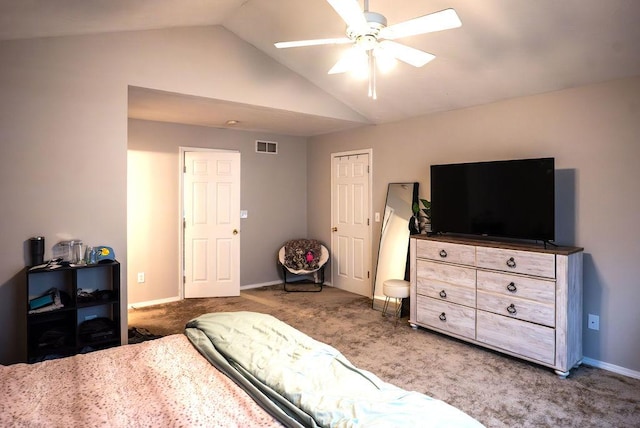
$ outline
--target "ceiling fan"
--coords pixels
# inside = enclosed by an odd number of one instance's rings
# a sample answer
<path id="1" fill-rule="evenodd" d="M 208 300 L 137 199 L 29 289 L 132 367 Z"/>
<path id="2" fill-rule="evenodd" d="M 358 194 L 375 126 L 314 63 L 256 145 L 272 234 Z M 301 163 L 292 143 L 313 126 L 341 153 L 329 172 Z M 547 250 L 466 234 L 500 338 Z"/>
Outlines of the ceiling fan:
<path id="1" fill-rule="evenodd" d="M 447 9 L 405 21 L 389 26 L 385 17 L 379 13 L 369 11 L 369 0 L 364 0 L 364 8 L 362 12 L 357 0 L 326 0 L 347 24 L 346 37 L 282 42 L 275 43 L 275 48 L 286 48 L 312 46 L 332 44 L 352 44 L 352 46 L 338 62 L 329 70 L 329 74 L 342 73 L 348 71 L 364 70 L 369 79 L 369 96 L 376 100 L 376 62 L 381 69 L 392 63 L 397 59 L 416 67 L 421 67 L 436 57 L 431 54 L 393 41 L 399 38 L 460 27 L 461 22 L 454 9 Z"/>

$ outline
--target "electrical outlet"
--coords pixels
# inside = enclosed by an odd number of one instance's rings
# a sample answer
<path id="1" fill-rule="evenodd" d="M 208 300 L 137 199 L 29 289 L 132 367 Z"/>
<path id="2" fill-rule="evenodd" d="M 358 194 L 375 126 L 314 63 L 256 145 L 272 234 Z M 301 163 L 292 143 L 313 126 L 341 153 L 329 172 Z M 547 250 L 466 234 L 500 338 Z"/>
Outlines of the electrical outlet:
<path id="1" fill-rule="evenodd" d="M 599 315 L 589 314 L 588 317 L 588 328 L 594 330 L 599 330 Z"/>
<path id="2" fill-rule="evenodd" d="M 137 277 L 137 282 L 140 283 L 144 283 L 145 281 L 145 273 L 143 272 L 138 272 Z"/>
<path id="3" fill-rule="evenodd" d="M 374 216 L 375 222 L 380 222 L 380 212 L 375 212 Z"/>

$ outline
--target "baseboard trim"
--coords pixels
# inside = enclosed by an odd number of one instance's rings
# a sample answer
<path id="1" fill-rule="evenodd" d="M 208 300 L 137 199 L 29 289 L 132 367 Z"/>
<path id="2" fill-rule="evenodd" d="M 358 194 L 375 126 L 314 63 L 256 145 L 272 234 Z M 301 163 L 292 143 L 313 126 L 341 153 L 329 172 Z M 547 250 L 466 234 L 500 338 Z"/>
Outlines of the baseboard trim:
<path id="1" fill-rule="evenodd" d="M 629 369 L 619 366 L 586 357 L 583 357 L 583 364 L 598 368 L 609 371 L 629 377 L 637 379 L 640 379 L 640 372 Z"/>
<path id="2" fill-rule="evenodd" d="M 136 309 L 144 307 L 162 304 L 174 302 L 182 300 L 177 296 L 174 297 L 168 298 L 149 301 L 130 304 L 128 304 L 128 309 Z"/>
<path id="3" fill-rule="evenodd" d="M 282 284 L 282 281 L 278 280 L 277 281 L 273 281 L 261 283 L 244 285 L 240 287 L 240 291 L 245 290 L 257 288 L 274 285 Z"/>
<path id="4" fill-rule="evenodd" d="M 177 296 L 168 298 L 128 304 L 128 309 L 135 309 L 150 306 L 167 303 L 173 302 L 182 300 Z M 252 284 L 245 285 L 240 287 L 240 290 L 246 290 L 275 285 L 282 284 L 281 280 Z M 324 286 L 331 286 L 331 283 L 325 282 Z"/>
<path id="5" fill-rule="evenodd" d="M 161 304 L 174 302 L 182 300 L 178 295 L 174 297 L 154 300 L 129 304 L 127 305 L 128 309 L 134 309 L 156 305 Z M 268 286 L 282 284 L 282 281 L 273 281 L 261 283 L 245 285 L 240 287 L 240 291 L 245 290 L 263 287 L 264 286 Z"/>
<path id="6" fill-rule="evenodd" d="M 282 284 L 284 283 L 280 280 L 276 281 L 261 283 L 245 285 L 240 287 L 241 291 L 246 290 L 258 288 L 266 286 L 269 286 Z M 325 282 L 323 286 L 331 286 L 333 285 L 329 282 Z"/>
<path id="7" fill-rule="evenodd" d="M 127 309 L 134 309 L 151 306 L 161 304 L 174 302 L 182 300 L 178 295 L 174 297 L 154 300 L 129 304 Z M 281 284 L 281 281 L 273 281 L 257 284 L 252 284 L 239 287 L 241 291 L 266 286 Z"/>

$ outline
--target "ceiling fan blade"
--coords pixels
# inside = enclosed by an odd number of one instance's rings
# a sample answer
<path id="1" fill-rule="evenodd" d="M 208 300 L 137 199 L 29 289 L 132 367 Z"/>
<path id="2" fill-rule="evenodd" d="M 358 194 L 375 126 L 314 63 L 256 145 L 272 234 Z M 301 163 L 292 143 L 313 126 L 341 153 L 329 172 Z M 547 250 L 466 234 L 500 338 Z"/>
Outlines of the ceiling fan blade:
<path id="1" fill-rule="evenodd" d="M 420 34 L 439 31 L 460 27 L 462 24 L 454 9 L 449 8 L 444 10 L 406 21 L 383 28 L 380 32 L 380 37 L 388 40 Z"/>
<path id="2" fill-rule="evenodd" d="M 354 46 L 345 52 L 341 59 L 328 71 L 328 74 L 334 74 L 343 73 L 349 71 L 356 71 L 363 68 L 366 70 L 367 68 L 367 56 L 363 50 Z"/>
<path id="3" fill-rule="evenodd" d="M 367 24 L 365 16 L 359 5 L 358 0 L 326 0 L 341 17 L 350 28 L 354 29 L 367 28 Z"/>
<path id="4" fill-rule="evenodd" d="M 385 54 L 390 55 L 401 61 L 402 61 L 416 67 L 421 67 L 435 58 L 435 56 L 431 54 L 393 41 L 386 40 L 381 42 L 376 49 L 383 50 Z"/>
<path id="5" fill-rule="evenodd" d="M 340 38 L 334 38 L 320 39 L 306 40 L 294 41 L 282 42 L 278 42 L 274 44 L 276 48 L 291 48 L 296 47 L 315 46 L 319 45 L 340 44 L 344 44 L 351 43 L 353 41 L 346 37 Z"/>

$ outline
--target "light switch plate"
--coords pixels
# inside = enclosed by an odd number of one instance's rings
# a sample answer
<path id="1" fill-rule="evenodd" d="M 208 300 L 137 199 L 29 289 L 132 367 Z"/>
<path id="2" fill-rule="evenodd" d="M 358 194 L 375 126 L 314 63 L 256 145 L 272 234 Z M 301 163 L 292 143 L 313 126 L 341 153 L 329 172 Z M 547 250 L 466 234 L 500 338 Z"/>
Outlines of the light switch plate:
<path id="1" fill-rule="evenodd" d="M 241 210 L 240 213 L 240 217 L 241 219 L 245 219 L 248 218 L 248 211 L 246 210 Z"/>
<path id="2" fill-rule="evenodd" d="M 588 314 L 588 328 L 594 330 L 599 330 L 599 316 L 597 315 L 592 314 Z"/>

